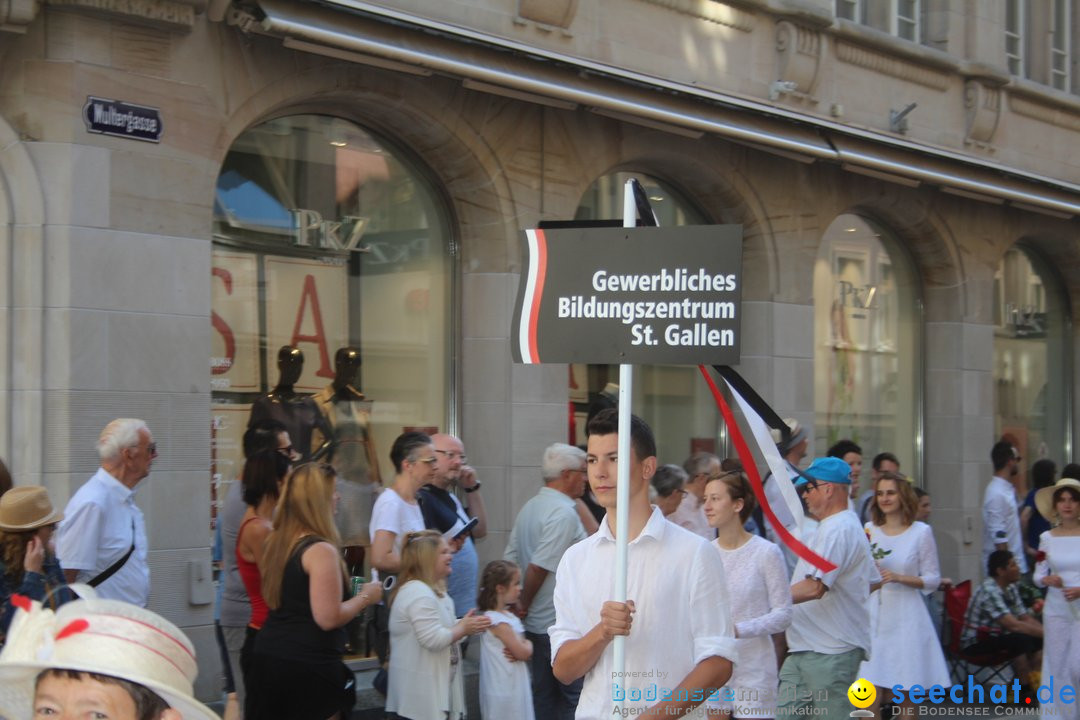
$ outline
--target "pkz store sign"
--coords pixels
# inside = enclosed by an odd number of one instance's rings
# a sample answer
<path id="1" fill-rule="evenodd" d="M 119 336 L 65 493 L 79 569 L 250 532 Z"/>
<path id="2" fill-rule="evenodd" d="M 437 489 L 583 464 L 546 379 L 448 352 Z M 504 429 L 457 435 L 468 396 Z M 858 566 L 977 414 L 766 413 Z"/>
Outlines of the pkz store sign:
<path id="1" fill-rule="evenodd" d="M 293 209 L 289 211 L 292 220 L 293 244 L 298 247 L 313 247 L 350 252 L 369 252 L 370 248 L 359 244 L 369 221 L 365 216 L 346 216 L 340 221 L 324 220 L 318 211 L 307 209 Z"/>
<path id="2" fill-rule="evenodd" d="M 83 110 L 83 118 L 88 132 L 157 143 L 162 139 L 163 127 L 159 109 L 120 101 L 89 96 Z"/>
<path id="3" fill-rule="evenodd" d="M 525 240 L 526 263 L 515 307 L 512 346 L 514 360 L 519 363 L 704 364 L 736 365 L 740 354 L 741 265 L 742 233 L 740 225 L 682 227 L 527 230 Z"/>

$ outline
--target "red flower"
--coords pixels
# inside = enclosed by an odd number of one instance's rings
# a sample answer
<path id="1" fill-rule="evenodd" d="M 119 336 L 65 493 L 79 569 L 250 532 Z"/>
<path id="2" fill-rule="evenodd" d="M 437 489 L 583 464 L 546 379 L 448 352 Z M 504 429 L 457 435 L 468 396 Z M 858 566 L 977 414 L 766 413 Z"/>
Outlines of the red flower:
<path id="1" fill-rule="evenodd" d="M 1041 550 L 1036 553 L 1035 558 L 1035 562 L 1045 562 L 1047 558 L 1046 552 Z"/>

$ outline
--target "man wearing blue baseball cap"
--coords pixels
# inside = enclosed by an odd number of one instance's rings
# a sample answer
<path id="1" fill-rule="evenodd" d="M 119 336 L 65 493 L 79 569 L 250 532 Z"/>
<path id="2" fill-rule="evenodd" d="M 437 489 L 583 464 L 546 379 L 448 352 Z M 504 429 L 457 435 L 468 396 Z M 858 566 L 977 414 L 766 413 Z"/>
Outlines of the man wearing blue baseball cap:
<path id="1" fill-rule="evenodd" d="M 837 566 L 827 574 L 800 557 L 792 575 L 793 617 L 785 636 L 790 652 L 781 669 L 777 717 L 820 715 L 829 718 L 847 717 L 851 709 L 846 690 L 856 679 L 860 663 L 869 656 L 871 641 L 867 603 L 872 584 L 881 582 L 881 578 L 872 557 L 868 540 L 856 514 L 848 509 L 851 467 L 838 457 L 817 458 L 794 483 L 805 499 L 809 513 L 819 520 L 819 526 L 803 541 L 814 552 Z"/>

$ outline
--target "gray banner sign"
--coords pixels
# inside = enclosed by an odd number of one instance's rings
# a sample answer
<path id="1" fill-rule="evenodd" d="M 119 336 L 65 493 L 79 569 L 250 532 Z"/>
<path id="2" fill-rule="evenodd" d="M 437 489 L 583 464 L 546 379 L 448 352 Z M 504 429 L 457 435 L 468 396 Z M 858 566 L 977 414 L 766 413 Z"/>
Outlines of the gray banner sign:
<path id="1" fill-rule="evenodd" d="M 524 240 L 526 262 L 516 302 L 511 339 L 514 359 L 518 363 L 696 364 L 738 365 L 740 353 L 741 269 L 742 227 L 737 225 L 671 227 L 526 230 Z"/>

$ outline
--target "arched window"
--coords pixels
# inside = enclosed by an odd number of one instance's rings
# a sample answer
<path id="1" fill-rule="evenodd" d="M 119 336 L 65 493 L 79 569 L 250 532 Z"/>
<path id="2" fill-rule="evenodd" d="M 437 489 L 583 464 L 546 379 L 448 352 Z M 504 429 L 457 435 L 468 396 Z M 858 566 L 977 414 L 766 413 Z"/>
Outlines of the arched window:
<path id="1" fill-rule="evenodd" d="M 1041 458 L 1053 459 L 1059 468 L 1072 457 L 1068 441 L 1071 388 L 1068 378 L 1067 330 L 1070 324 L 1061 286 L 1055 273 L 1039 255 L 1019 245 L 1006 252 L 996 272 L 994 282 L 994 318 L 995 328 L 993 378 L 994 382 L 995 437 L 1008 436 L 1018 447 L 1027 464 Z"/>
<path id="2" fill-rule="evenodd" d="M 644 365 L 635 367 L 634 397 L 633 406 L 655 431 L 660 462 L 680 464 L 694 451 L 723 452 L 723 422 L 696 368 L 664 365 Z M 707 217 L 679 192 L 662 180 L 639 173 L 618 172 L 599 177 L 585 193 L 575 215 L 576 220 L 612 220 L 622 222 L 623 188 L 626 181 L 634 177 L 641 182 L 661 226 L 709 224 Z M 569 382 L 572 411 L 569 443 L 584 444 L 586 419 L 590 410 L 605 405 L 607 395 L 618 392 L 619 370 L 618 365 L 571 365 Z"/>
<path id="3" fill-rule="evenodd" d="M 216 186 L 212 267 L 212 349 L 211 366 L 214 487 L 220 503 L 222 486 L 235 479 L 242 464 L 241 437 L 253 418 L 271 417 L 285 422 L 299 455 L 330 461 L 356 493 L 342 501 L 356 503 L 355 524 L 341 529 L 345 544 L 366 545 L 372 486 L 393 472 L 387 457 L 390 445 L 403 428 L 444 429 L 449 416 L 451 259 L 447 216 L 430 184 L 404 154 L 351 121 L 319 115 L 295 115 L 262 122 L 239 135 L 225 159 Z M 303 357 L 299 370 L 278 371 L 282 347 L 295 347 Z M 293 386 L 276 399 L 266 396 L 284 382 Z M 299 357 L 293 352 L 284 364 L 293 365 Z"/>
<path id="4" fill-rule="evenodd" d="M 886 230 L 862 216 L 847 214 L 836 217 L 822 238 L 814 270 L 814 363 L 815 453 L 822 456 L 837 439 L 851 439 L 862 447 L 866 464 L 879 452 L 888 451 L 900 458 L 902 473 L 921 476 L 921 308 L 919 287 L 910 262 Z"/>

